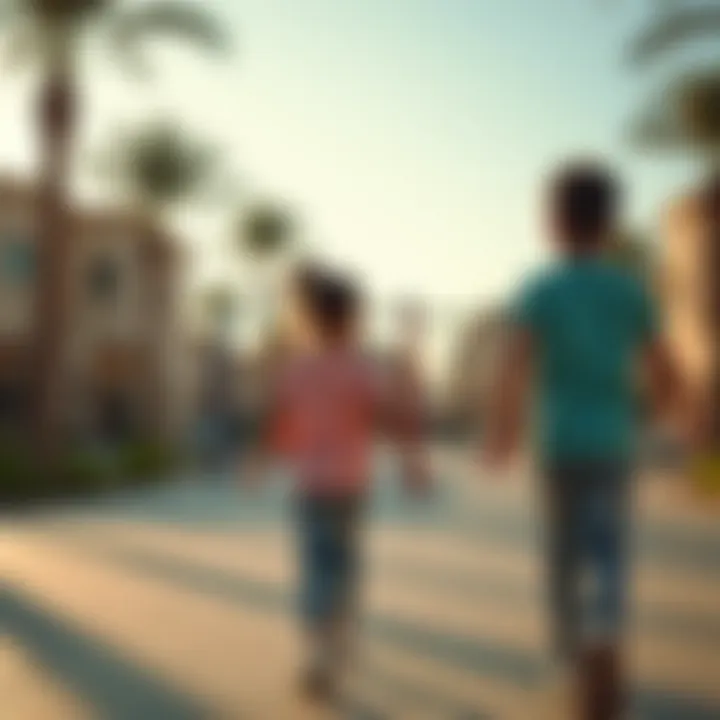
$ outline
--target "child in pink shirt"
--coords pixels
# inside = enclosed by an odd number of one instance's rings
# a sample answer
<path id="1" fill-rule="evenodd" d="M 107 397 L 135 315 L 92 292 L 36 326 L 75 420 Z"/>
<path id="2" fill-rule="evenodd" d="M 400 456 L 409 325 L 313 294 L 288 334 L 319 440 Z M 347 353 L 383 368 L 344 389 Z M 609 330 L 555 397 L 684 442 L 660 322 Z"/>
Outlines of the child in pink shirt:
<path id="1" fill-rule="evenodd" d="M 312 339 L 311 350 L 291 360 L 276 379 L 268 427 L 270 451 L 288 465 L 295 479 L 301 567 L 301 597 L 303 614 L 312 648 L 311 661 L 303 678 L 304 690 L 317 697 L 326 697 L 335 690 L 353 616 L 359 571 L 359 525 L 371 479 L 373 455 L 378 429 L 388 430 L 404 456 L 405 480 L 416 490 L 426 489 L 421 431 L 418 385 L 407 372 L 401 381 L 383 372 L 364 354 L 358 342 L 361 297 L 349 281 L 328 272 L 314 269 L 303 272 L 297 283 L 301 312 Z"/>

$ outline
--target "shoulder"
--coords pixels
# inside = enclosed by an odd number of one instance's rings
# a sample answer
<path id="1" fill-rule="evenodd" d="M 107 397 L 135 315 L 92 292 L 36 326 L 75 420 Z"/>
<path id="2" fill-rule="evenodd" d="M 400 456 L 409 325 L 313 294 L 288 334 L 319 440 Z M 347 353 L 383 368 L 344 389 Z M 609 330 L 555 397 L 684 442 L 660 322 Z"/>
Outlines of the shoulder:
<path id="1" fill-rule="evenodd" d="M 629 303 L 644 304 L 650 301 L 650 294 L 647 284 L 630 272 L 621 268 L 614 267 L 610 265 L 607 265 L 602 268 L 603 277 L 606 287 L 612 292 L 621 297 L 624 301 Z"/>
<path id="2" fill-rule="evenodd" d="M 276 383 L 279 388 L 286 389 L 302 383 L 304 378 L 306 377 L 313 364 L 312 360 L 309 356 L 301 355 L 296 355 L 284 362 L 278 369 L 276 375 Z"/>
<path id="3" fill-rule="evenodd" d="M 540 316 L 546 312 L 546 308 L 552 303 L 552 299 L 564 282 L 562 269 L 554 267 L 548 267 L 535 272 L 520 282 L 515 292 L 515 298 L 512 309 L 511 315 L 514 319 L 522 324 L 535 324 Z"/>
<path id="4" fill-rule="evenodd" d="M 565 268 L 557 266 L 549 266 L 534 272 L 523 279 L 519 286 L 517 295 L 521 298 L 536 300 L 552 294 L 557 288 L 562 286 L 568 277 Z"/>
<path id="5" fill-rule="evenodd" d="M 611 267 L 605 270 L 606 274 L 606 295 L 614 307 L 627 321 L 633 329 L 635 333 L 644 338 L 650 338 L 658 332 L 660 325 L 660 311 L 659 304 L 648 283 L 626 270 Z"/>

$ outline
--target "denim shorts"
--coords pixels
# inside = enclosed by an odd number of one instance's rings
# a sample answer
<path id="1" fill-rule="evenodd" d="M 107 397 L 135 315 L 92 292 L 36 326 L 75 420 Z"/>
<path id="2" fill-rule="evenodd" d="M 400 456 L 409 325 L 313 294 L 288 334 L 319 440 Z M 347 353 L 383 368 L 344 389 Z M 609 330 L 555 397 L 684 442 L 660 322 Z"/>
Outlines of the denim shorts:
<path id="1" fill-rule="evenodd" d="M 545 495 L 547 515 L 547 577 L 554 646 L 557 654 L 563 657 L 573 656 L 579 649 L 582 643 L 592 639 L 617 641 L 624 622 L 627 579 L 630 471 L 628 462 L 616 460 L 557 461 L 547 466 L 545 474 Z"/>
<path id="2" fill-rule="evenodd" d="M 359 497 L 330 497 L 305 495 L 297 499 L 297 517 L 299 557 L 301 570 L 300 595 L 302 614 L 307 624 L 312 627 L 340 618 L 354 610 L 360 566 L 360 546 L 358 534 L 358 527 L 364 502 Z"/>

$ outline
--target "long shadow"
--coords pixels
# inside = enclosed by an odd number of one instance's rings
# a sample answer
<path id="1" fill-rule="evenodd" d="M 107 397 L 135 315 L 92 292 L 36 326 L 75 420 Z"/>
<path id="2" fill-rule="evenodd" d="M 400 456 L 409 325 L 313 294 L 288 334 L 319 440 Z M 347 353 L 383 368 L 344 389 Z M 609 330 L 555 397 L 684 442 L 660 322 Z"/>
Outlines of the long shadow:
<path id="1" fill-rule="evenodd" d="M 634 716 L 639 720 L 718 720 L 720 716 L 720 706 L 714 703 L 695 698 L 688 698 L 675 694 L 663 689 L 655 689 L 651 691 L 642 689 L 636 693 L 634 701 Z"/>
<path id="2" fill-rule="evenodd" d="M 287 614 L 293 610 L 295 602 L 292 594 L 277 584 L 220 572 L 192 563 L 130 549 L 97 544 L 92 547 L 82 545 L 82 551 L 157 581 L 164 581 L 191 591 L 214 595 L 240 605 L 267 612 Z M 489 643 L 418 626 L 391 616 L 374 615 L 367 620 L 366 627 L 370 634 L 408 650 L 436 658 L 455 666 L 469 668 L 491 677 L 511 678 L 521 683 L 529 683 L 536 674 L 538 661 L 530 656 Z M 392 677 L 391 672 L 370 670 L 369 675 L 374 683 L 396 699 L 422 703 L 438 709 L 438 718 L 484 718 L 483 714 L 460 703 L 455 699 L 417 687 L 407 681 Z M 374 714 L 356 709 L 358 715 Z"/>
<path id="3" fill-rule="evenodd" d="M 92 547 L 82 545 L 83 552 L 121 565 L 125 568 L 154 579 L 172 583 L 193 591 L 214 595 L 233 602 L 264 611 L 290 613 L 295 605 L 293 595 L 278 584 L 221 571 L 161 554 L 116 546 L 96 544 Z M 509 679 L 522 684 L 530 684 L 537 676 L 540 669 L 540 660 L 532 654 L 500 646 L 493 643 L 437 630 L 431 627 L 424 627 L 390 615 L 374 614 L 365 621 L 368 631 L 405 649 L 427 655 L 459 667 L 471 668 L 487 676 Z"/>
<path id="4" fill-rule="evenodd" d="M 196 700 L 125 658 L 112 648 L 47 612 L 18 590 L 7 587 L 0 590 L 0 623 L 3 633 L 15 638 L 20 646 L 29 652 L 36 661 L 83 699 L 85 703 L 95 711 L 95 715 L 103 720 L 209 720 L 213 714 Z"/>
<path id="5" fill-rule="evenodd" d="M 239 492 L 236 483 L 216 479 L 204 483 L 172 484 L 119 494 L 65 513 L 98 518 L 106 517 L 181 525 L 187 527 L 236 529 L 243 527 L 272 526 L 287 516 L 287 488 L 276 483 L 256 494 Z M 460 539 L 489 546 L 497 546 L 506 551 L 515 550 L 537 554 L 540 549 L 540 525 L 535 514 L 513 506 L 479 505 L 468 512 L 451 483 L 445 483 L 433 502 L 427 505 L 408 504 L 394 482 L 377 483 L 372 504 L 372 520 L 382 525 L 390 523 L 397 528 L 421 527 L 430 531 L 451 531 Z M 643 562 L 663 568 L 693 570 L 720 579 L 720 532 L 702 531 L 662 521 L 651 521 L 637 525 L 635 544 Z"/>
<path id="6" fill-rule="evenodd" d="M 471 671 L 487 677 L 505 680 L 522 687 L 532 687 L 541 676 L 543 662 L 537 654 L 503 646 L 478 638 L 472 638 L 419 624 L 390 615 L 375 613 L 366 620 L 366 627 L 369 633 L 403 649 L 441 661 L 449 666 Z M 263 611 L 286 613 L 293 608 L 293 596 L 277 584 L 217 570 L 161 554 L 108 545 L 82 546 L 84 551 L 154 580 L 167 582 L 191 591 L 214 595 L 228 601 Z M 652 687 L 640 687 L 634 695 L 634 703 L 639 719 L 646 720 L 716 720 L 720 717 L 720 704 L 708 703 L 687 695 L 674 694 Z"/>
<path id="7" fill-rule="evenodd" d="M 482 601 L 487 600 L 524 613 L 545 603 L 544 593 L 521 579 L 494 575 L 491 579 L 450 567 L 430 567 L 412 558 L 405 558 L 401 561 L 385 562 L 384 571 L 396 581 L 412 583 L 413 587 L 442 588 L 449 589 L 458 595 Z M 686 640 L 716 646 L 720 653 L 720 614 L 712 617 L 658 607 L 646 603 L 637 611 L 633 620 L 643 630 L 668 639 Z"/>
<path id="8" fill-rule="evenodd" d="M 694 532 L 685 528 L 654 524 L 638 524 L 634 531 L 633 545 L 638 558 L 645 564 L 663 569 L 690 570 L 701 573 L 720 580 L 720 533 Z M 506 551 L 515 550 L 538 554 L 541 550 L 541 524 L 537 518 L 516 512 L 498 513 L 494 508 L 480 508 L 473 511 L 472 518 L 464 511 L 453 525 L 458 537 L 473 542 L 499 546 Z M 442 528 L 443 524 L 438 518 L 437 528 Z"/>
<path id="9" fill-rule="evenodd" d="M 396 581 L 407 582 L 418 588 L 425 586 L 431 589 L 442 587 L 460 595 L 481 601 L 491 601 L 518 612 L 526 612 L 545 604 L 544 592 L 536 587 L 529 587 L 527 582 L 517 578 L 495 575 L 490 578 L 451 567 L 435 565 L 431 567 L 414 557 L 405 557 L 401 561 L 394 558 L 384 562 L 384 571 Z M 698 615 L 679 610 L 644 603 L 631 620 L 642 630 L 663 638 L 695 642 L 703 645 L 717 646 L 720 653 L 720 614 L 716 617 L 710 617 L 706 614 Z M 93 543 L 97 536 L 93 534 Z"/>

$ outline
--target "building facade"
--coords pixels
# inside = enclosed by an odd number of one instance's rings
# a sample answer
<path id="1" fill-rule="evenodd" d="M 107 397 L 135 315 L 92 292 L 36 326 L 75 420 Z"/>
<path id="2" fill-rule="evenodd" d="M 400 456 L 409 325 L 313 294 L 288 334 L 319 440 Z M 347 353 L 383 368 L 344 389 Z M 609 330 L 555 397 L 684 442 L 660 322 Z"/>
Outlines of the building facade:
<path id="1" fill-rule="evenodd" d="M 709 274 L 706 269 L 706 239 L 698 199 L 692 195 L 675 200 L 669 204 L 664 212 L 661 269 L 661 282 L 665 323 L 668 338 L 693 392 L 698 397 L 702 397 L 711 387 L 712 340 L 706 304 L 710 290 L 708 286 Z"/>
<path id="2" fill-rule="evenodd" d="M 68 321 L 63 368 L 67 428 L 71 434 L 169 438 L 182 432 L 191 384 L 186 361 L 179 298 L 182 260 L 173 239 L 148 222 L 127 211 L 70 209 L 72 234 L 70 270 L 67 285 Z M 0 424 L 22 424 L 29 416 L 30 401 L 36 268 L 36 205 L 33 189 L 12 180 L 0 179 Z"/>
<path id="3" fill-rule="evenodd" d="M 448 391 L 449 405 L 454 416 L 460 422 L 474 427 L 483 423 L 484 419 L 487 415 L 507 331 L 507 311 L 499 307 L 478 312 L 460 332 L 456 350 L 451 364 Z"/>

